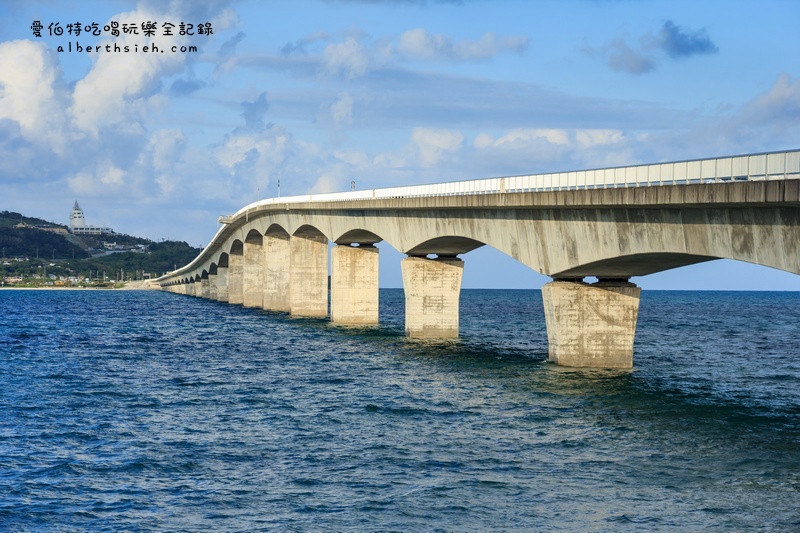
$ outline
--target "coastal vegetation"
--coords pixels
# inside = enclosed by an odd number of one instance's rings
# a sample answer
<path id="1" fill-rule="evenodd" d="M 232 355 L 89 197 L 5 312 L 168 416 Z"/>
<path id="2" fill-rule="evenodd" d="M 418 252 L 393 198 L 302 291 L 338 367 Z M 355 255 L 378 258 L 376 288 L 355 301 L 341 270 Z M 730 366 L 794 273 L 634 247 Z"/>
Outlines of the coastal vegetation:
<path id="1" fill-rule="evenodd" d="M 66 226 L 8 211 L 0 211 L 0 284 L 7 286 L 104 286 L 113 287 L 114 281 L 154 278 L 192 260 L 201 250 L 180 241 L 168 241 L 156 242 L 146 238 L 116 233 L 112 235 L 91 236 L 70 234 Z"/>

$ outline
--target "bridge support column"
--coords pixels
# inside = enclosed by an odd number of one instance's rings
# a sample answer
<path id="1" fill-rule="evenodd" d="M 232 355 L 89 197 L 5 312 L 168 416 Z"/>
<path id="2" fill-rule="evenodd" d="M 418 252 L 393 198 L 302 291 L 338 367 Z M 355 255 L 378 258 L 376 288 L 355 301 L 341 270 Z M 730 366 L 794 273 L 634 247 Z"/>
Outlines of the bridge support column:
<path id="1" fill-rule="evenodd" d="M 326 317 L 328 313 L 328 244 L 325 236 L 314 234 L 295 235 L 290 238 L 290 311 L 293 316 L 318 317 Z"/>
<path id="2" fill-rule="evenodd" d="M 459 322 L 459 302 L 464 262 L 454 257 L 439 257 L 432 259 L 421 257 L 409 257 L 401 261 L 401 266 L 405 297 L 405 330 L 408 337 L 429 338 L 458 338 Z"/>
<path id="3" fill-rule="evenodd" d="M 378 324 L 378 294 L 379 250 L 373 245 L 363 245 L 356 247 L 345 245 L 337 245 L 332 249 L 331 262 L 331 316 L 332 322 L 340 324 L 365 325 Z"/>
<path id="4" fill-rule="evenodd" d="M 210 297 L 210 282 L 209 278 L 202 278 L 199 284 L 199 292 L 198 296 L 206 299 Z"/>
<path id="5" fill-rule="evenodd" d="M 263 308 L 267 310 L 287 312 L 291 311 L 290 300 L 290 236 L 285 233 L 268 233 L 264 237 L 264 275 Z"/>
<path id="6" fill-rule="evenodd" d="M 222 302 L 228 302 L 228 267 L 218 266 L 217 269 L 217 273 L 215 283 L 216 287 L 215 292 L 216 300 Z"/>
<path id="7" fill-rule="evenodd" d="M 244 307 L 254 307 L 261 308 L 263 304 L 263 284 L 264 274 L 263 270 L 264 256 L 262 250 L 261 237 L 258 236 L 257 241 L 248 239 L 244 244 L 243 249 L 243 283 L 242 287 L 243 295 L 243 303 Z"/>
<path id="8" fill-rule="evenodd" d="M 581 282 L 556 280 L 543 286 L 542 292 L 549 346 L 549 360 L 563 366 L 605 368 L 631 368 L 633 364 L 633 346 L 641 289 L 626 280 L 601 280 L 591 285 Z"/>
<path id="9" fill-rule="evenodd" d="M 243 304 L 243 253 L 236 253 L 232 251 L 229 255 L 228 278 L 228 303 L 233 304 Z"/>
<path id="10" fill-rule="evenodd" d="M 209 286 L 207 297 L 212 300 L 217 300 L 217 285 L 216 280 L 217 274 L 209 274 L 208 278 Z"/>

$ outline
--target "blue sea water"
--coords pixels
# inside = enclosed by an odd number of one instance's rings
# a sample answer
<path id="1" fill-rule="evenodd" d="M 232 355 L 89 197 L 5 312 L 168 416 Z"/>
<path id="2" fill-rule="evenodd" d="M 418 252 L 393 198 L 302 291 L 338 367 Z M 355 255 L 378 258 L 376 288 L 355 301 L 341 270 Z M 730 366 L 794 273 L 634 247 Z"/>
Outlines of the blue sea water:
<path id="1" fill-rule="evenodd" d="M 351 329 L 167 293 L 149 292 L 0 291 L 0 530 L 100 529 L 215 530 L 472 530 L 481 529 L 598 530 L 799 529 L 800 525 L 800 293 L 643 292 L 632 372 L 583 371 L 547 364 L 546 332 L 539 291 L 466 291 L 462 292 L 461 339 L 451 342 L 418 342 L 403 337 L 403 290 L 382 290 L 380 329 Z"/>

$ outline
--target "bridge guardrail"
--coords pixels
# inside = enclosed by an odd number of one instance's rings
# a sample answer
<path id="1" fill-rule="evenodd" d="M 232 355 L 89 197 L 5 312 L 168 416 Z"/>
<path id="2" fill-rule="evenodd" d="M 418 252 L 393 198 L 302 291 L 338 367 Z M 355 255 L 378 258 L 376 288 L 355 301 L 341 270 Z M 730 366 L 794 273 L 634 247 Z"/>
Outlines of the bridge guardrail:
<path id="1" fill-rule="evenodd" d="M 714 158 L 565 172 L 492 178 L 330 193 L 313 194 L 265 199 L 249 204 L 235 213 L 231 219 L 253 208 L 277 204 L 344 201 L 462 195 L 550 191 L 702 183 L 800 178 L 800 150 L 785 151 Z"/>

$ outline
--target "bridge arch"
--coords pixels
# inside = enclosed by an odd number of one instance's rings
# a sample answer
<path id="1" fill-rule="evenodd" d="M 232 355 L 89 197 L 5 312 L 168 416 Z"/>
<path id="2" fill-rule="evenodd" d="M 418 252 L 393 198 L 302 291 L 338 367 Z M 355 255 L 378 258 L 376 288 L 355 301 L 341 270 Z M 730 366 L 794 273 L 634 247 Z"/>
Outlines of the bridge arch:
<path id="1" fill-rule="evenodd" d="M 295 230 L 292 234 L 293 237 L 301 237 L 309 239 L 324 239 L 327 243 L 328 239 L 327 236 L 319 229 L 315 226 L 310 224 L 303 224 Z"/>
<path id="2" fill-rule="evenodd" d="M 200 275 L 200 279 L 208 279 L 209 274 L 208 270 L 203 269 Z"/>
<path id="3" fill-rule="evenodd" d="M 289 233 L 282 225 L 272 222 L 264 232 L 264 236 L 274 237 L 287 240 L 291 237 Z"/>
<path id="4" fill-rule="evenodd" d="M 452 235 L 428 239 L 416 245 L 405 251 L 406 254 L 414 256 L 425 256 L 431 254 L 435 254 L 441 256 L 454 256 L 467 253 L 486 244 L 486 243 L 467 237 Z"/>
<path id="5" fill-rule="evenodd" d="M 227 268 L 229 265 L 229 256 L 227 252 L 222 252 L 216 261 L 217 263 L 218 268 Z"/>
<path id="6" fill-rule="evenodd" d="M 371 231 L 364 229 L 359 228 L 355 229 L 349 230 L 333 240 L 335 243 L 340 245 L 363 244 L 373 245 L 384 240 L 382 237 Z"/>
<path id="7" fill-rule="evenodd" d="M 243 241 L 238 239 L 234 239 L 231 243 L 229 247 L 228 251 L 230 255 L 239 255 L 239 256 L 243 254 L 243 245 L 244 245 Z"/>
<path id="8" fill-rule="evenodd" d="M 254 228 L 249 230 L 244 239 L 244 244 L 254 245 L 261 246 L 263 238 L 261 233 L 256 229 Z"/>
<path id="9" fill-rule="evenodd" d="M 218 273 L 218 266 L 216 263 L 212 262 L 209 266 L 208 271 L 209 275 L 217 275 Z"/>

